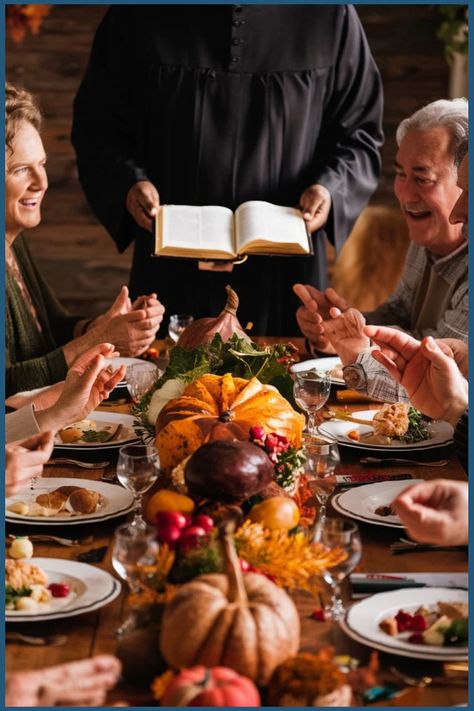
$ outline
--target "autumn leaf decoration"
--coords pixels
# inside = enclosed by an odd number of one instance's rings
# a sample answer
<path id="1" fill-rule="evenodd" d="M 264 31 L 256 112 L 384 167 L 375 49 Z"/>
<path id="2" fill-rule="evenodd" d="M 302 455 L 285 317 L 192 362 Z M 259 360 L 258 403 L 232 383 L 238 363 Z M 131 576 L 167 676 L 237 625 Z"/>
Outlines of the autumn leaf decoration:
<path id="1" fill-rule="evenodd" d="M 6 30 L 7 36 L 11 37 L 13 41 L 19 43 L 23 41 L 28 31 L 35 35 L 37 34 L 41 26 L 43 20 L 51 11 L 52 5 L 48 5 L 26 4 L 22 5 L 16 4 L 6 5 Z"/>

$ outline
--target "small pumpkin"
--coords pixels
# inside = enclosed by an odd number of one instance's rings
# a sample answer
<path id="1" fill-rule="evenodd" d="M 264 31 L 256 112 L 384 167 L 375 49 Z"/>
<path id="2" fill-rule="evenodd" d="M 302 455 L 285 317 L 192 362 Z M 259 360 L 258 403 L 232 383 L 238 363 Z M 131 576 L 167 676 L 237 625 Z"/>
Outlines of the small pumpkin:
<path id="1" fill-rule="evenodd" d="M 300 515 L 298 507 L 294 500 L 288 497 L 280 496 L 276 496 L 267 499 L 253 506 L 249 512 L 248 517 L 252 523 L 260 523 L 266 528 L 273 530 L 289 530 L 295 528 L 298 524 L 300 519 Z"/>
<path id="2" fill-rule="evenodd" d="M 196 666 L 189 669 L 184 669 L 173 678 L 167 687 L 163 696 L 160 701 L 162 706 L 173 707 L 191 706 L 196 707 L 257 707 L 261 706 L 259 692 L 251 680 L 238 674 L 232 669 L 224 667 L 207 668 L 203 666 Z"/>
<path id="3" fill-rule="evenodd" d="M 235 291 L 228 285 L 226 286 L 227 298 L 225 306 L 221 313 L 216 317 L 207 317 L 199 319 L 190 324 L 183 332 L 178 340 L 177 345 L 187 350 L 191 350 L 199 346 L 211 343 L 217 332 L 225 343 L 234 333 L 248 342 L 251 340 L 242 328 L 237 317 L 237 309 L 239 304 L 239 300 Z"/>
<path id="4" fill-rule="evenodd" d="M 148 523 L 155 524 L 155 518 L 157 513 L 170 512 L 192 513 L 195 507 L 194 501 L 189 497 L 174 491 L 167 489 L 161 489 L 150 497 L 146 505 L 145 513 L 145 517 Z"/>
<path id="5" fill-rule="evenodd" d="M 189 667 L 199 663 L 210 667 L 224 665 L 260 684 L 267 683 L 275 668 L 290 655 L 295 654 L 299 646 L 300 632 L 300 621 L 295 605 L 287 594 L 264 576 L 256 573 L 242 573 L 230 530 L 228 525 L 223 535 L 223 546 L 226 574 L 214 574 L 201 576 L 183 585 L 165 608 L 162 620 L 160 648 L 167 662 L 174 668 Z"/>
<path id="6" fill-rule="evenodd" d="M 292 446 L 300 446 L 305 418 L 294 410 L 285 398 L 271 385 L 263 384 L 255 377 L 249 380 L 233 376 L 228 373 L 224 375 L 207 374 L 188 385 L 180 397 L 170 400 L 160 412 L 156 425 L 156 444 L 162 468 L 167 474 L 184 459 L 198 449 L 202 444 L 215 439 L 248 441 L 250 426 L 261 425 L 266 433 L 274 432 L 286 436 Z"/>

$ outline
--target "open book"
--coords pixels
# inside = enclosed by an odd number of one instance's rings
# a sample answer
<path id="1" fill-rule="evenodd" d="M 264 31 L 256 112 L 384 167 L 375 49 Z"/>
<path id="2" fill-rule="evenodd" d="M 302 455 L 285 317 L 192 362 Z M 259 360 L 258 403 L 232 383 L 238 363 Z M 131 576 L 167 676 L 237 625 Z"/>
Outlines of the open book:
<path id="1" fill-rule="evenodd" d="M 300 210 L 289 207 L 279 206 L 263 201 L 248 201 L 240 205 L 234 213 L 228 208 L 217 206 L 162 205 L 156 220 L 155 231 L 155 256 L 166 256 L 221 260 L 234 260 L 245 254 L 288 255 L 307 255 L 313 253 L 312 243 Z"/>

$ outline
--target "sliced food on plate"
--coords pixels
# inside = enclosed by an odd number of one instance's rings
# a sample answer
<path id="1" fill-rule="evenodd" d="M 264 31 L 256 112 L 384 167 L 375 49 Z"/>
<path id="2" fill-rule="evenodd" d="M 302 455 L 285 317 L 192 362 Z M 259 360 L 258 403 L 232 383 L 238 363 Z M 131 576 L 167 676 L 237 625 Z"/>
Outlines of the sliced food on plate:
<path id="1" fill-rule="evenodd" d="M 5 609 L 10 611 L 14 610 L 33 613 L 43 610 L 49 610 L 52 606 L 57 607 L 69 602 L 76 593 L 66 581 L 51 582 L 46 572 L 39 566 L 21 559 L 6 559 L 5 564 Z M 60 599 L 60 605 L 57 604 Z"/>
<path id="2" fill-rule="evenodd" d="M 398 636 L 413 644 L 423 644 L 441 647 L 443 646 L 466 645 L 468 638 L 468 602 L 440 601 L 433 605 L 422 605 L 413 610 L 409 610 L 401 608 L 393 615 L 382 619 L 379 624 L 381 630 L 391 636 Z"/>

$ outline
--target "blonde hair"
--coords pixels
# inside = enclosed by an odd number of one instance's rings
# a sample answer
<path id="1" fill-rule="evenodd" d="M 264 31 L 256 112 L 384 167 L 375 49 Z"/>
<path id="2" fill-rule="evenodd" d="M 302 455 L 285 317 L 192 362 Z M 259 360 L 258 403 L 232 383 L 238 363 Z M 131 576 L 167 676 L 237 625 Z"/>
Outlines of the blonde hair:
<path id="1" fill-rule="evenodd" d="M 17 87 L 10 82 L 6 82 L 5 87 L 5 142 L 10 151 L 12 150 L 12 143 L 21 123 L 27 122 L 33 125 L 36 130 L 40 130 L 42 122 L 42 115 L 38 103 L 31 93 L 20 87 Z"/>

